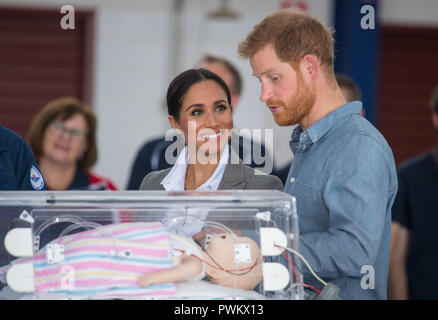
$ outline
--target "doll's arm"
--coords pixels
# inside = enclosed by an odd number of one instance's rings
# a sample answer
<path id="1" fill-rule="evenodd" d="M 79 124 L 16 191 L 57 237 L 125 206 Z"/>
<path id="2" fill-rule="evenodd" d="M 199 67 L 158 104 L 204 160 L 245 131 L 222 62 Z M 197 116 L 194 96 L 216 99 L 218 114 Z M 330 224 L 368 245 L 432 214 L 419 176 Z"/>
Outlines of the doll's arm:
<path id="1" fill-rule="evenodd" d="M 161 271 L 148 273 L 143 275 L 139 277 L 138 282 L 140 286 L 145 287 L 149 285 L 156 284 L 160 284 L 172 282 L 177 282 L 187 280 L 194 277 L 198 275 L 202 272 L 202 264 L 203 263 L 191 256 L 189 256 L 184 258 L 182 262 L 178 265 L 172 268 Z"/>

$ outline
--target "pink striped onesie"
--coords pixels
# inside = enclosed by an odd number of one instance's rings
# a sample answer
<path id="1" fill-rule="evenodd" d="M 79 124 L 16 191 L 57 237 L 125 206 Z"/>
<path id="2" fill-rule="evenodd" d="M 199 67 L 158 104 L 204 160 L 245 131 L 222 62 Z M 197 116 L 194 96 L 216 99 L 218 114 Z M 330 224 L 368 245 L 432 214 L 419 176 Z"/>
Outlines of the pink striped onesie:
<path id="1" fill-rule="evenodd" d="M 150 297 L 156 295 L 175 295 L 175 285 L 171 283 L 149 286 L 145 288 L 140 287 L 137 282 L 139 276 L 146 273 L 167 269 L 174 266 L 174 261 L 171 254 L 171 242 L 170 235 L 160 222 L 133 222 L 107 225 L 91 230 L 58 238 L 50 243 L 64 245 L 64 261 L 60 263 L 50 264 L 46 261 L 47 245 L 32 257 L 15 259 L 12 264 L 33 262 L 34 272 L 35 292 L 54 293 L 69 293 L 101 298 L 129 298 Z M 4 281 L 4 276 L 10 266 L 0 268 L 0 276 Z"/>

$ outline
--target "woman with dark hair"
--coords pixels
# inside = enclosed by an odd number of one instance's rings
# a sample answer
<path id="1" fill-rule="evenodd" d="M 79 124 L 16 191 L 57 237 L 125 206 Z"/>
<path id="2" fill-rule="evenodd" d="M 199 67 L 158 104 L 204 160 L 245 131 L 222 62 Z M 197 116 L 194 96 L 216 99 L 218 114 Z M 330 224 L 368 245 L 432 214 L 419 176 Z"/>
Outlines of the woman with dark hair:
<path id="1" fill-rule="evenodd" d="M 97 121 L 93 112 L 81 102 L 74 98 L 66 97 L 53 100 L 40 111 L 32 121 L 28 134 L 27 139 L 45 179 L 47 190 L 77 190 L 81 189 L 96 190 L 116 190 L 114 184 L 109 180 L 95 174 L 90 171 L 97 159 L 96 132 Z"/>
<path id="2" fill-rule="evenodd" d="M 233 128 L 233 122 L 230 91 L 224 81 L 212 71 L 202 69 L 190 69 L 178 75 L 170 84 L 167 93 L 168 119 L 171 126 L 178 131 L 182 133 L 185 139 L 185 147 L 172 168 L 149 173 L 143 180 L 139 190 L 163 190 L 172 191 L 195 190 L 246 189 L 270 189 L 283 190 L 283 184 L 277 177 L 268 175 L 244 165 L 228 144 Z"/>

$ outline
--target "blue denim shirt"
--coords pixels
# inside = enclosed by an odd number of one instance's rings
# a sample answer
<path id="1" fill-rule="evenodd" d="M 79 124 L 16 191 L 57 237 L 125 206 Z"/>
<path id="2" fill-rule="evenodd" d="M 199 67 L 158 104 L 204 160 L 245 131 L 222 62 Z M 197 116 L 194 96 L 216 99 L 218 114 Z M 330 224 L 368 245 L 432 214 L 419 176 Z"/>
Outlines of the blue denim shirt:
<path id="1" fill-rule="evenodd" d="M 317 274 L 327 282 L 332 282 L 340 288 L 339 296 L 343 299 L 386 299 L 391 221 L 391 210 L 397 189 L 396 169 L 392 152 L 385 139 L 374 126 L 361 116 L 362 102 L 354 101 L 335 110 L 315 123 L 304 132 L 299 125 L 293 131 L 290 146 L 294 155 L 284 190 L 296 198 L 299 219 L 300 237 L 299 250 Z M 317 287 L 323 287 L 308 271 L 303 263 L 300 271 L 304 274 L 304 281 Z"/>

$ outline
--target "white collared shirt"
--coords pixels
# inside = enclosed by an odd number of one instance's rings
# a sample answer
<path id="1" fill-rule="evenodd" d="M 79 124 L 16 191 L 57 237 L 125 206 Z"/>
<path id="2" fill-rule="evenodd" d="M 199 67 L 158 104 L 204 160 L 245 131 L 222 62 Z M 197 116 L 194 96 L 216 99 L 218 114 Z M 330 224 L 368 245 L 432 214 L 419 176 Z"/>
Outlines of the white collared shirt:
<path id="1" fill-rule="evenodd" d="M 185 179 L 187 168 L 189 161 L 189 157 L 188 150 L 187 146 L 185 146 L 171 170 L 161 182 L 161 184 L 166 191 L 185 191 Z M 230 147 L 226 146 L 223 151 L 219 163 L 214 172 L 209 179 L 196 189 L 198 191 L 214 191 L 218 190 L 220 183 L 221 183 L 226 166 L 228 164 L 229 152 L 229 148 Z"/>
<path id="2" fill-rule="evenodd" d="M 204 208 L 186 208 L 184 212 L 177 210 L 168 211 L 166 215 L 166 219 L 163 223 L 168 231 L 178 234 L 182 234 L 186 236 L 191 237 L 202 230 L 204 223 L 203 223 L 207 218 L 209 210 Z M 187 145 L 182 151 L 173 167 L 163 180 L 162 179 L 161 184 L 166 191 L 185 191 L 185 179 L 189 158 Z M 223 151 L 219 163 L 214 172 L 209 179 L 196 189 L 198 191 L 217 191 L 223 177 L 230 153 L 228 145 Z M 191 216 L 196 217 L 200 221 L 192 221 L 189 223 L 181 223 L 181 221 L 172 219 L 172 217 L 185 216 Z"/>

